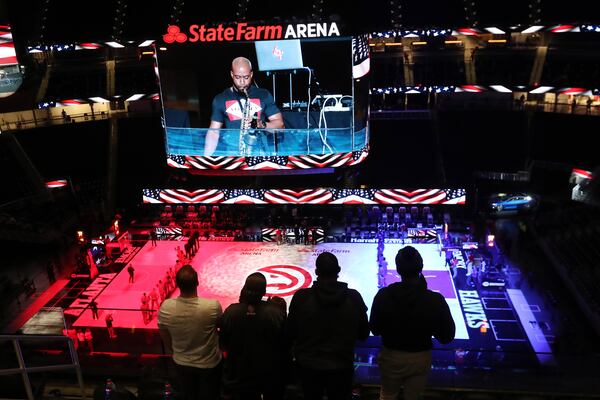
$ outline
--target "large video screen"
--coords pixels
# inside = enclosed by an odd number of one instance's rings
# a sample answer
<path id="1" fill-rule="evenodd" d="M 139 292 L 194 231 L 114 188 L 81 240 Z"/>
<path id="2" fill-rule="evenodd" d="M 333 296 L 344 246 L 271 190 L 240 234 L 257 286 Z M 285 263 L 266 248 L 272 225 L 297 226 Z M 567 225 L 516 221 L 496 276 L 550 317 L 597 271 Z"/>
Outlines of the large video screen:
<path id="1" fill-rule="evenodd" d="M 0 98 L 7 97 L 15 93 L 22 84 L 23 78 L 21 70 L 19 66 L 15 49 L 11 30 L 9 25 L 3 24 L 0 17 Z"/>
<path id="2" fill-rule="evenodd" d="M 224 165 L 223 169 L 277 169 L 316 168 L 323 166 L 336 167 L 362 161 L 368 150 L 367 117 L 367 99 L 356 100 L 355 92 L 353 39 L 349 37 L 322 38 L 232 42 L 177 43 L 157 50 L 157 61 L 163 106 L 166 147 L 169 165 L 174 167 L 196 169 L 217 169 Z M 363 82 L 357 92 L 363 97 L 368 97 L 368 85 Z M 321 166 L 313 157 L 329 158 L 335 157 Z"/>

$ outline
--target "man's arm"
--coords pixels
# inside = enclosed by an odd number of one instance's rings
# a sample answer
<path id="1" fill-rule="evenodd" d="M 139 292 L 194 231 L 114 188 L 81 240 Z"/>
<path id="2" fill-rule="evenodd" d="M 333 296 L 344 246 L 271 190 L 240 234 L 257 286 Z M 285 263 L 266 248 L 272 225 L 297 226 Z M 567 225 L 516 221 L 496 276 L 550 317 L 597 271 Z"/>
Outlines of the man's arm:
<path id="1" fill-rule="evenodd" d="M 451 313 L 448 305 L 446 301 L 441 294 L 438 294 L 439 308 L 439 316 L 438 325 L 434 329 L 434 336 L 440 343 L 444 344 L 448 344 L 454 339 L 456 330 L 455 324 Z"/>
<path id="2" fill-rule="evenodd" d="M 168 353 L 172 354 L 173 353 L 172 344 L 172 339 L 170 334 L 168 330 L 167 329 L 159 328 L 159 333 L 162 340 Z"/>
<path id="3" fill-rule="evenodd" d="M 381 335 L 382 327 L 381 314 L 380 308 L 381 298 L 381 291 L 376 294 L 376 295 L 373 301 L 371 309 L 369 324 L 370 329 L 373 334 L 377 336 Z"/>
<path id="4" fill-rule="evenodd" d="M 307 289 L 301 289 L 295 293 L 291 300 L 288 315 L 286 322 L 284 326 L 285 337 L 291 347 L 297 336 L 298 330 L 298 325 L 297 316 L 299 304 L 301 301 L 300 297 L 303 297 L 303 292 Z"/>
<path id="5" fill-rule="evenodd" d="M 368 338 L 370 330 L 368 317 L 367 312 L 367 307 L 359 292 L 353 289 L 353 294 L 355 303 L 357 307 L 358 317 L 359 317 L 357 335 L 358 340 L 365 340 Z"/>
<path id="6" fill-rule="evenodd" d="M 224 123 L 211 120 L 210 125 L 205 137 L 205 143 L 204 156 L 211 156 L 214 152 L 218 144 L 220 134 L 218 130 L 222 128 L 223 124 Z"/>
<path id="7" fill-rule="evenodd" d="M 284 129 L 285 127 L 282 114 L 281 113 L 277 113 L 270 116 L 266 124 L 266 128 L 277 129 Z"/>

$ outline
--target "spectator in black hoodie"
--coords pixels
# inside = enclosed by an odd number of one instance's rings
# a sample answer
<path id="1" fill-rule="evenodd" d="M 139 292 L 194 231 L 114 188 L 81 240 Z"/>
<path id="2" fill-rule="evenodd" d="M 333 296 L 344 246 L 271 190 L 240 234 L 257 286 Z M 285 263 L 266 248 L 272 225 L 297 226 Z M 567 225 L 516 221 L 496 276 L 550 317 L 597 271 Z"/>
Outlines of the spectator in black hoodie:
<path id="1" fill-rule="evenodd" d="M 224 312 L 220 329 L 220 341 L 221 347 L 225 354 L 224 377 L 225 390 L 235 399 L 258 399 L 273 400 L 282 399 L 284 388 L 283 381 L 285 370 L 287 352 L 284 347 L 283 327 L 285 318 L 285 309 L 270 301 L 262 301 L 266 291 L 266 277 L 260 273 L 253 273 L 248 276 L 240 294 L 239 303 L 231 304 Z"/>
<path id="2" fill-rule="evenodd" d="M 397 272 L 400 274 L 402 282 L 392 284 L 380 290 L 374 298 L 370 319 L 370 328 L 374 335 L 382 335 L 382 347 L 378 356 L 378 362 L 381 374 L 380 400 L 391 400 L 396 399 L 402 388 L 405 400 L 417 399 L 424 390 L 431 365 L 432 336 L 444 344 L 451 342 L 455 334 L 455 325 L 448 306 L 442 295 L 427 289 L 427 284 L 422 274 L 423 262 L 421 255 L 414 247 L 406 246 L 397 253 L 395 260 Z"/>
<path id="3" fill-rule="evenodd" d="M 296 292 L 291 301 L 286 329 L 293 344 L 293 353 L 301 381 L 305 400 L 321 400 L 325 393 L 329 400 L 349 399 L 352 391 L 354 346 L 357 340 L 365 340 L 369 333 L 367 308 L 360 294 L 355 289 L 349 289 L 347 284 L 336 280 L 341 269 L 337 259 L 332 253 L 324 252 L 316 258 L 316 271 L 317 279 L 311 288 L 302 289 Z"/>

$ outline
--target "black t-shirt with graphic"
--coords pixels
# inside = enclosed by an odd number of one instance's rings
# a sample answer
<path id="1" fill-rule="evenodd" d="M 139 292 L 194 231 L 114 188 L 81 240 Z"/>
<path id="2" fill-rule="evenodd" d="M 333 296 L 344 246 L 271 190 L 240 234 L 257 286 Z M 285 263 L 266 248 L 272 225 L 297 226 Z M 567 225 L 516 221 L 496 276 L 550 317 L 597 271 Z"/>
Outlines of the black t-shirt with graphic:
<path id="1" fill-rule="evenodd" d="M 212 104 L 212 109 L 211 120 L 223 123 L 225 129 L 240 129 L 244 108 L 246 105 L 246 99 L 241 93 L 234 91 L 231 86 L 214 97 Z M 250 116 L 256 116 L 265 122 L 274 114 L 281 113 L 275 104 L 272 95 L 265 89 L 255 87 L 251 86 L 248 90 L 250 105 Z"/>

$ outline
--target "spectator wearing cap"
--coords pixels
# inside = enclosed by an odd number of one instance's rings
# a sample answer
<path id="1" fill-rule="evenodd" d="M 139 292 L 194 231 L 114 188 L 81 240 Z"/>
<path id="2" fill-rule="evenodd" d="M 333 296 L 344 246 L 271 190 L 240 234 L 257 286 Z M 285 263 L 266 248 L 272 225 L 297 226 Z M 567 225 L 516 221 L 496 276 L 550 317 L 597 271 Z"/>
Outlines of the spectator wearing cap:
<path id="1" fill-rule="evenodd" d="M 367 307 L 358 291 L 348 288 L 347 283 L 337 281 L 338 275 L 341 270 L 336 256 L 329 252 L 323 252 L 316 258 L 316 280 L 311 288 L 301 289 L 295 293 L 291 301 L 286 329 L 286 333 L 293 346 L 293 354 L 302 384 L 304 400 L 320 400 L 325 393 L 330 400 L 350 398 L 352 389 L 354 348 L 357 340 L 365 340 L 369 333 L 367 313 Z"/>
<path id="2" fill-rule="evenodd" d="M 398 251 L 395 259 L 396 267 L 402 281 L 380 289 L 373 301 L 370 318 L 370 327 L 373 334 L 382 336 L 382 347 L 377 359 L 381 374 L 381 385 L 380 400 L 396 400 L 403 387 L 404 400 L 418 399 L 423 392 L 431 366 L 432 336 L 445 345 L 454 339 L 455 325 L 447 303 L 442 295 L 427 289 L 427 284 L 422 274 L 423 260 L 418 251 L 412 246 L 407 246 Z"/>
<path id="3" fill-rule="evenodd" d="M 283 398 L 284 387 L 283 382 L 284 373 L 283 369 L 286 351 L 284 345 L 283 329 L 285 318 L 285 309 L 269 301 L 263 301 L 266 291 L 266 277 L 262 274 L 257 272 L 249 275 L 246 280 L 240 294 L 239 303 L 232 304 L 224 311 L 220 328 L 220 344 L 225 356 L 223 379 L 226 391 L 235 399 L 258 399 L 262 398 L 266 400 Z"/>

